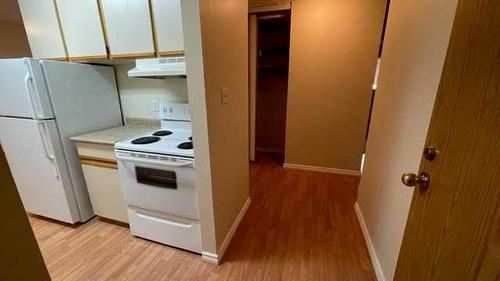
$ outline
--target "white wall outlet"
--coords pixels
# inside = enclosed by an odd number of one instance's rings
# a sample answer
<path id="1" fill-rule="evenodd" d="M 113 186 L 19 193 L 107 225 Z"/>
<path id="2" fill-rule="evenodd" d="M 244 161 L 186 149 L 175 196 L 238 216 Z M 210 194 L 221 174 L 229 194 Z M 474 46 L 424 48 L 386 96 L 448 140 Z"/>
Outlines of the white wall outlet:
<path id="1" fill-rule="evenodd" d="M 187 119 L 191 119 L 191 110 L 189 105 L 188 104 L 185 108 L 185 115 Z"/>
<path id="2" fill-rule="evenodd" d="M 160 105 L 159 115 L 160 119 L 173 120 L 184 120 L 188 121 L 191 120 L 189 105 L 186 103 L 179 103 L 169 102 L 165 103 L 161 102 Z"/>
<path id="3" fill-rule="evenodd" d="M 221 105 L 226 105 L 230 103 L 230 97 L 229 88 L 221 88 L 221 92 L 220 101 Z"/>
<path id="4" fill-rule="evenodd" d="M 160 104 L 159 100 L 153 100 L 152 105 L 153 103 L 153 112 L 159 112 L 160 110 Z"/>

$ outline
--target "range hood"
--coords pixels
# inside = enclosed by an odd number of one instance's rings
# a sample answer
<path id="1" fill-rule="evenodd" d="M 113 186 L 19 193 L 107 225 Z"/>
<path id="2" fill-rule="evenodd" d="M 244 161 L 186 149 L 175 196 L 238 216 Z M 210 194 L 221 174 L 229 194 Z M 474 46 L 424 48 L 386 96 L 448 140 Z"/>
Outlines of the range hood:
<path id="1" fill-rule="evenodd" d="M 139 59 L 135 61 L 135 68 L 128 71 L 128 76 L 131 77 L 156 78 L 159 79 L 170 77 L 186 77 L 186 65 L 184 56 L 180 56 L 178 57 L 159 58 L 151 59 Z"/>

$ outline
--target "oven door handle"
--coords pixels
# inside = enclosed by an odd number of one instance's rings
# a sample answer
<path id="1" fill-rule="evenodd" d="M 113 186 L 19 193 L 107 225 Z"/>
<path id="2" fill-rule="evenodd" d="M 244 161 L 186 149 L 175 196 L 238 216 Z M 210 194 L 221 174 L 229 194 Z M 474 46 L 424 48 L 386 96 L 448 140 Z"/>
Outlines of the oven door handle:
<path id="1" fill-rule="evenodd" d="M 169 161 L 161 161 L 144 158 L 127 157 L 120 154 L 115 155 L 118 160 L 134 162 L 139 163 L 153 164 L 172 167 L 192 167 L 193 163 L 192 162 L 184 163 L 177 163 Z"/>

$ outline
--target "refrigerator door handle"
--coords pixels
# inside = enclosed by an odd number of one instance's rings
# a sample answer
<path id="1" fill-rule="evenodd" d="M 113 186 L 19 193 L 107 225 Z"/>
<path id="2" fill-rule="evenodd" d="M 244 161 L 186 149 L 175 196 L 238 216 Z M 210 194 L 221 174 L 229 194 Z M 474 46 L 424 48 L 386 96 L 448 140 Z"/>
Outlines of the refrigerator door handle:
<path id="1" fill-rule="evenodd" d="M 34 92 L 32 89 L 34 89 L 33 84 L 33 78 L 30 74 L 29 72 L 25 75 L 24 81 L 26 92 L 27 92 L 30 99 L 33 111 L 35 118 L 43 118 L 43 114 L 39 114 L 44 111 L 41 107 L 41 103 L 39 98 Z"/>
<path id="2" fill-rule="evenodd" d="M 48 131 L 44 121 L 36 121 L 37 126 L 38 126 L 46 158 L 47 157 L 51 162 L 53 167 L 55 177 L 59 179 L 59 171 L 55 157 L 51 151 L 50 147 L 52 147 L 52 145 Z"/>

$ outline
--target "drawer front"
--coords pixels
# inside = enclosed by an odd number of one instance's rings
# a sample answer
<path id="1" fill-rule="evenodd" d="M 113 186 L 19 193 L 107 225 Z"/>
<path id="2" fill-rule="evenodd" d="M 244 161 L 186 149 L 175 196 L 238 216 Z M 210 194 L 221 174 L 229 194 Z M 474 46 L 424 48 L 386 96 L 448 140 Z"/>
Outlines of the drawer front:
<path id="1" fill-rule="evenodd" d="M 91 157 L 101 159 L 116 161 L 114 151 L 113 145 L 100 144 L 86 143 L 77 143 L 77 147 L 78 153 L 81 157 Z"/>
<path id="2" fill-rule="evenodd" d="M 168 216 L 144 210 L 129 207 L 128 210 L 130 230 L 133 235 L 136 236 L 164 244 L 188 250 L 197 253 L 201 253 L 201 231 L 199 223 L 181 218 L 180 217 Z"/>

